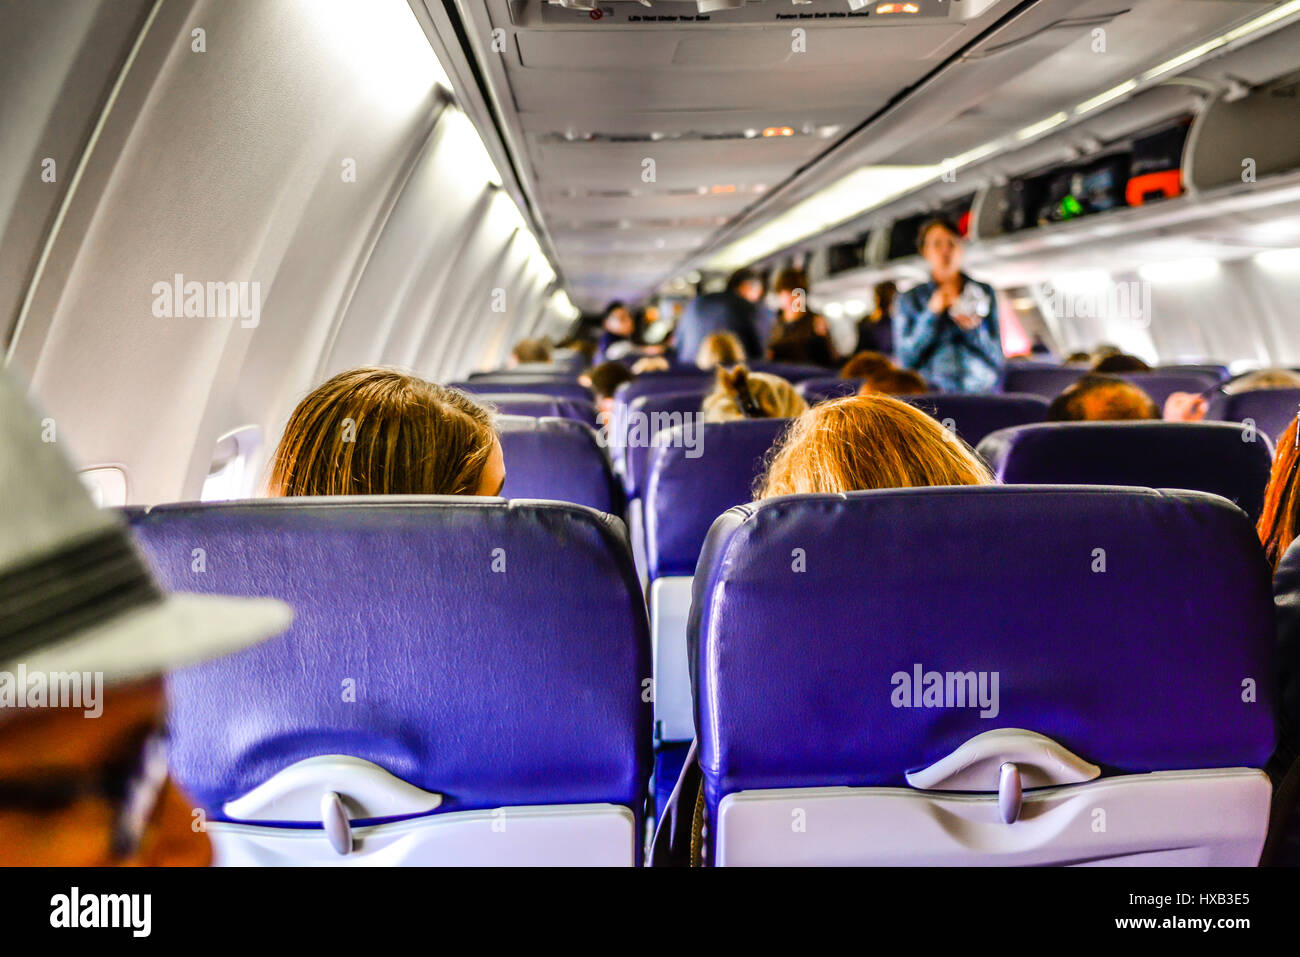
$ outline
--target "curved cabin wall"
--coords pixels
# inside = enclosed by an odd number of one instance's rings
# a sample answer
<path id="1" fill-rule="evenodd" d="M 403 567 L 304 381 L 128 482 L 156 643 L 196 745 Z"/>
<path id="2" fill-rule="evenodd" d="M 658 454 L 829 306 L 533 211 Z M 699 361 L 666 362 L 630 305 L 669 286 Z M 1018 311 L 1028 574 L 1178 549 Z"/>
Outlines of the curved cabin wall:
<path id="1" fill-rule="evenodd" d="M 15 147 L 29 176 L 0 208 L 5 263 L 43 261 L 20 282 L 27 303 L 10 346 L 10 367 L 29 384 L 81 468 L 116 464 L 126 471 L 129 501 L 141 504 L 198 497 L 220 436 L 243 426 L 260 425 L 268 440 L 249 463 L 256 479 L 301 394 L 335 371 L 364 363 L 403 364 L 431 377 L 449 378 L 501 360 L 511 344 L 507 332 L 537 323 L 554 276 L 510 198 L 500 188 L 476 132 L 439 83 L 444 75 L 409 7 L 401 0 L 357 4 L 343 0 L 161 0 L 153 5 L 101 4 L 91 16 L 58 21 L 56 3 L 43 27 L 77 31 L 74 38 L 48 48 L 48 63 L 21 62 L 45 83 L 26 98 Z M 43 139 L 66 128 L 68 89 L 98 83 L 94 112 L 82 106 L 87 134 L 75 149 Z M 242 314 L 185 316 L 185 311 L 218 311 L 225 293 L 245 295 Z M 58 146 L 59 184 L 41 183 L 39 160 Z M 189 282 L 204 283 L 202 300 L 189 300 Z M 171 303 L 178 274 L 183 296 Z"/>

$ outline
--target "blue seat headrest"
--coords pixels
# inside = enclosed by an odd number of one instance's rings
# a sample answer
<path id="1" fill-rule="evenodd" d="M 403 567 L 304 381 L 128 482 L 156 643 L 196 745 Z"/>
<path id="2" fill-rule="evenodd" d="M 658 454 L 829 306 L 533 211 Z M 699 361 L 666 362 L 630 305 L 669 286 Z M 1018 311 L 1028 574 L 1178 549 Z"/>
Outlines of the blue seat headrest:
<path id="1" fill-rule="evenodd" d="M 1261 512 L 1272 463 L 1271 443 L 1263 434 L 1248 442 L 1241 426 L 1225 423 L 1173 423 L 1154 421 L 1130 422 L 1077 422 L 1045 423 L 1002 430 L 987 436 L 978 449 L 1000 480 L 1007 484 L 1054 484 L 1117 485 L 1191 489 L 1225 496 L 1256 518 Z"/>
<path id="2" fill-rule="evenodd" d="M 440 811 L 537 804 L 607 802 L 640 808 L 648 778 L 651 717 L 640 690 L 650 671 L 647 616 L 621 522 L 579 506 L 463 497 L 375 496 L 158 506 L 133 521 L 133 529 L 159 579 L 171 590 L 280 598 L 294 607 L 291 630 L 261 645 L 175 673 L 167 679 L 172 768 L 178 781 L 211 813 L 299 760 L 339 752 L 371 761 L 419 788 L 445 795 Z"/>
<path id="3" fill-rule="evenodd" d="M 622 443 L 623 476 L 628 499 L 644 497 L 650 464 L 657 434 L 686 422 L 689 415 L 697 425 L 701 420 L 701 404 L 709 392 L 702 390 L 640 395 L 627 406 L 616 410 L 614 427 Z"/>
<path id="4" fill-rule="evenodd" d="M 1013 727 L 1042 733 L 1110 774 L 1264 765 L 1274 748 L 1274 641 L 1269 569 L 1246 515 L 1219 498 L 1193 492 L 1068 487 L 1024 488 L 994 486 L 897 490 L 777 498 L 731 510 L 713 524 L 696 574 L 689 630 L 697 685 L 696 719 L 708 804 L 715 811 L 723 795 L 744 789 L 828 786 L 906 786 L 905 773 L 933 764 L 982 731 Z M 918 669 L 927 673 L 981 676 L 995 710 L 960 700 L 955 687 L 927 706 L 910 685 Z"/>
<path id="5" fill-rule="evenodd" d="M 694 449 L 682 442 L 681 429 L 668 432 L 664 446 L 654 451 L 646 493 L 646 520 L 647 571 L 651 579 L 692 574 L 706 536 L 715 518 L 730 508 L 752 501 L 754 484 L 763 472 L 769 451 L 790 424 L 788 419 L 757 419 L 704 425 Z"/>
<path id="6" fill-rule="evenodd" d="M 1220 379 L 1212 372 L 1193 369 L 1157 369 L 1149 372 L 1119 373 L 1118 377 L 1126 380 L 1143 389 L 1161 409 L 1169 395 L 1177 391 L 1199 393 L 1212 388 Z M 1003 371 L 1003 392 L 1035 394 L 1050 399 L 1054 398 L 1091 370 L 1077 366 L 1065 366 L 1054 368 L 1028 368 L 1009 366 Z"/>
<path id="7" fill-rule="evenodd" d="M 1255 421 L 1257 430 L 1275 440 L 1295 421 L 1300 410 L 1300 389 L 1283 388 L 1251 390 L 1230 395 L 1220 394 L 1211 400 L 1207 417 L 1216 420 L 1242 422 L 1248 420 Z"/>
<path id="8" fill-rule="evenodd" d="M 508 499 L 546 499 L 570 502 L 621 516 L 624 506 L 622 488 L 615 478 L 607 451 L 601 446 L 597 433 L 588 425 L 565 418 L 502 415 L 497 417 L 496 423 L 506 470 L 506 480 L 500 495 Z"/>

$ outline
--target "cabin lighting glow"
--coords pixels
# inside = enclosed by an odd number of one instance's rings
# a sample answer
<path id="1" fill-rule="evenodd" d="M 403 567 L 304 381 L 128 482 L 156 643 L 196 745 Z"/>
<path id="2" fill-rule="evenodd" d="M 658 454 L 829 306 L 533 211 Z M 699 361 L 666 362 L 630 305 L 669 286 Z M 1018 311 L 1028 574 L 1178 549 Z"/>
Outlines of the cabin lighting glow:
<path id="1" fill-rule="evenodd" d="M 1254 260 L 1262 267 L 1272 270 L 1292 272 L 1300 272 L 1300 248 L 1266 250 L 1255 255 Z"/>
<path id="2" fill-rule="evenodd" d="M 710 259 L 708 265 L 714 268 L 732 268 L 754 262 L 772 252 L 819 233 L 879 206 L 939 176 L 943 169 L 936 165 L 917 166 L 876 166 L 860 168 L 796 204 L 758 229 L 721 250 Z"/>
<path id="3" fill-rule="evenodd" d="M 1202 257 L 1172 261 L 1147 263 L 1140 266 L 1138 270 L 1139 277 L 1145 281 L 1153 283 L 1177 283 L 1197 281 L 1213 278 L 1219 271 L 1219 261 L 1209 257 Z"/>
<path id="4" fill-rule="evenodd" d="M 1066 112 L 1060 112 L 1048 118 L 1023 129 L 1016 134 L 1017 139 L 1023 141 L 1032 139 L 1064 123 L 1070 118 Z"/>
<path id="5" fill-rule="evenodd" d="M 763 137 L 767 138 L 776 137 L 785 137 L 792 136 L 794 132 L 791 127 L 785 126 L 783 127 L 771 127 L 765 128 L 762 132 Z"/>
<path id="6" fill-rule="evenodd" d="M 1077 106 L 1074 111 L 1076 115 L 1084 114 L 1113 101 L 1137 89 L 1138 85 L 1137 79 L 1132 79 L 1092 98 L 1085 101 Z"/>
<path id="7" fill-rule="evenodd" d="M 899 14 L 916 14 L 920 12 L 918 4 L 912 3 L 907 3 L 889 2 L 878 4 L 875 9 L 876 15 Z"/>

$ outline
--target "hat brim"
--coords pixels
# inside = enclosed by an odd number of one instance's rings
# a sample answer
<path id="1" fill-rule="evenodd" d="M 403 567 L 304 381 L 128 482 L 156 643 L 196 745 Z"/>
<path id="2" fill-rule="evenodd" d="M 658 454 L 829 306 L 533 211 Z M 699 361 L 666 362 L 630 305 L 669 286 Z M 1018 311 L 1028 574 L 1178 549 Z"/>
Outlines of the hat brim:
<path id="1" fill-rule="evenodd" d="M 142 679 L 223 656 L 261 642 L 285 631 L 294 619 L 290 605 L 270 598 L 241 598 L 180 593 L 166 594 L 160 602 L 152 603 L 82 631 L 64 641 L 44 646 L 14 661 L 0 663 L 0 671 L 12 671 L 21 662 L 29 672 L 102 672 L 107 683 Z"/>

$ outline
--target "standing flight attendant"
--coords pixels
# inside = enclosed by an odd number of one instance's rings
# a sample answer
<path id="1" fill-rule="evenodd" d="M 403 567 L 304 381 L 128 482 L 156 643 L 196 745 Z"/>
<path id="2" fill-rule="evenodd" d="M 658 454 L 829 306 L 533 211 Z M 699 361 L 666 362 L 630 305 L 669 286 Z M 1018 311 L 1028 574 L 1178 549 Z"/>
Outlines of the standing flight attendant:
<path id="1" fill-rule="evenodd" d="M 967 393 L 992 391 L 997 386 L 1005 361 L 1001 345 L 995 292 L 989 285 L 975 281 L 962 272 L 963 242 L 956 227 L 944 219 L 932 219 L 923 225 L 918 236 L 918 249 L 931 268 L 931 279 L 899 297 L 894 323 L 894 346 L 898 365 L 919 372 L 936 390 Z"/>

